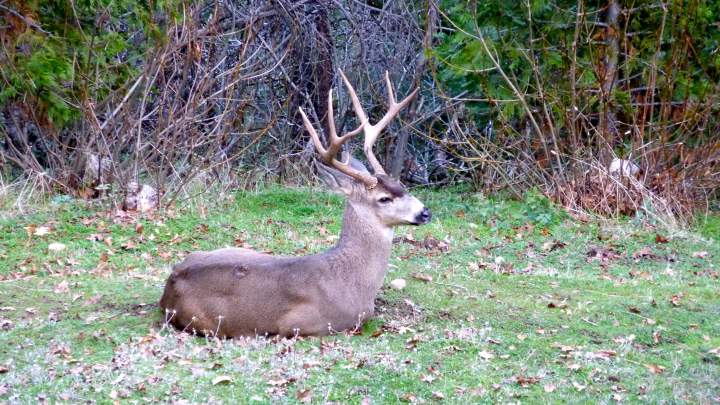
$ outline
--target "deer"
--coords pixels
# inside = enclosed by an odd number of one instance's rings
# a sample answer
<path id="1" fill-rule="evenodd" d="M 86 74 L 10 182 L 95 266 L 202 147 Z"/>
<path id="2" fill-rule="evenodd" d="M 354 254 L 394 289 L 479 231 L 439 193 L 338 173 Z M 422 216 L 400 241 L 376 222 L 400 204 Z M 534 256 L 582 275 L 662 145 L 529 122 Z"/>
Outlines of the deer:
<path id="1" fill-rule="evenodd" d="M 417 93 L 417 88 L 401 101 L 397 102 L 387 71 L 385 77 L 389 101 L 387 112 L 377 123 L 371 124 L 354 89 L 344 73 L 339 71 L 360 124 L 357 128 L 338 137 L 335 129 L 332 88 L 328 94 L 328 147 L 324 146 L 317 132 L 301 107 L 299 111 L 320 160 L 316 165 L 319 177 L 332 190 L 346 197 L 341 233 L 335 246 L 324 252 L 303 256 L 278 256 L 241 248 L 222 248 L 217 250 L 193 252 L 173 268 L 158 306 L 165 312 L 166 322 L 180 330 L 206 336 L 225 338 L 263 336 L 295 337 L 300 336 L 323 336 L 357 329 L 374 314 L 375 299 L 382 285 L 391 254 L 394 228 L 403 225 L 422 225 L 431 222 L 431 211 L 417 198 L 412 196 L 401 182 L 388 176 L 372 150 L 380 133 Z M 360 161 L 343 151 L 338 161 L 338 154 L 346 143 L 362 131 L 364 133 L 363 148 L 364 154 L 373 170 L 372 175 Z"/>

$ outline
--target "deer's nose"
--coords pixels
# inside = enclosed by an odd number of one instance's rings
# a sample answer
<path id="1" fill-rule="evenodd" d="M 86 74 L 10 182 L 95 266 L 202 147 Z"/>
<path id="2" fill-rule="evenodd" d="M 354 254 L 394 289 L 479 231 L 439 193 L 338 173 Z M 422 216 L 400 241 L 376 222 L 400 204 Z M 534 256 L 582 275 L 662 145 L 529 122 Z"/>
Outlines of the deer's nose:
<path id="1" fill-rule="evenodd" d="M 426 207 L 425 207 L 420 214 L 418 214 L 416 218 L 416 222 L 419 224 L 426 224 L 430 222 L 432 215 L 430 210 Z"/>

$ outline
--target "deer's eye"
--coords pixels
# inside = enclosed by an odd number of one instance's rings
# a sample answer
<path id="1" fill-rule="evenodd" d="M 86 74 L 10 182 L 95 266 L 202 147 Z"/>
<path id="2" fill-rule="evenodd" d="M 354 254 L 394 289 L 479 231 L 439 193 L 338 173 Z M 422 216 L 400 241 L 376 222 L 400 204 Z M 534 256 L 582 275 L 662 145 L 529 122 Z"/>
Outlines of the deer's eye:
<path id="1" fill-rule="evenodd" d="M 392 202 L 392 198 L 388 197 L 383 197 L 378 200 L 379 203 L 386 204 Z"/>

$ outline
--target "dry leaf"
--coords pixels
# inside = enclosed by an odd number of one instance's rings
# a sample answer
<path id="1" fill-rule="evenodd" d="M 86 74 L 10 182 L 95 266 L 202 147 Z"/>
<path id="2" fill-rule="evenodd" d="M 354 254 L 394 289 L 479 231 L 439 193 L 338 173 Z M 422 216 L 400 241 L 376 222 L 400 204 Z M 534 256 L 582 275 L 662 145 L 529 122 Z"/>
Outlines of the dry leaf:
<path id="1" fill-rule="evenodd" d="M 308 403 L 312 401 L 312 391 L 309 389 L 305 389 L 303 390 L 298 390 L 296 393 L 296 399 L 303 403 Z"/>
<path id="2" fill-rule="evenodd" d="M 682 292 L 681 293 L 675 294 L 671 296 L 670 301 L 673 306 L 680 306 L 681 302 L 681 298 L 685 295 Z"/>
<path id="3" fill-rule="evenodd" d="M 48 250 L 55 252 L 59 252 L 65 249 L 66 247 L 66 245 L 62 243 L 57 242 L 53 242 L 48 245 Z"/>
<path id="4" fill-rule="evenodd" d="M 232 379 L 230 376 L 224 375 L 220 375 L 222 376 L 215 377 L 212 381 L 212 385 L 227 384 L 228 384 L 232 383 Z"/>
<path id="5" fill-rule="evenodd" d="M 552 301 L 548 303 L 547 307 L 550 308 L 557 308 L 561 309 L 569 307 L 565 301 L 557 302 L 552 302 Z"/>
<path id="6" fill-rule="evenodd" d="M 68 293 L 69 291 L 69 284 L 67 280 L 64 280 L 57 285 L 56 285 L 53 291 L 57 294 L 62 293 Z"/>
<path id="7" fill-rule="evenodd" d="M 425 282 L 432 282 L 433 280 L 432 276 L 422 273 L 412 273 L 411 276 L 416 279 Z"/>
<path id="8" fill-rule="evenodd" d="M 44 236 L 50 233 L 50 229 L 48 227 L 44 226 L 39 226 L 33 230 L 33 235 L 36 236 Z"/>
<path id="9" fill-rule="evenodd" d="M 655 330 L 652 334 L 653 343 L 655 344 L 659 344 L 661 340 L 661 333 L 659 330 Z"/>
<path id="10" fill-rule="evenodd" d="M 486 351 L 480 351 L 478 354 L 479 357 L 485 360 L 490 360 L 494 358 L 495 356 L 494 354 Z"/>
<path id="11" fill-rule="evenodd" d="M 613 350 L 600 350 L 593 353 L 592 352 L 592 356 L 593 358 L 604 359 L 609 359 L 616 356 L 617 352 Z"/>
<path id="12" fill-rule="evenodd" d="M 551 252 L 558 249 L 564 248 L 566 245 L 565 243 L 557 240 L 553 240 L 551 241 L 546 241 L 542 246 L 542 250 L 545 252 Z"/>
<path id="13" fill-rule="evenodd" d="M 537 384 L 540 380 L 538 377 L 532 376 L 516 376 L 515 379 L 517 384 L 523 387 L 528 387 L 528 386 L 533 384 Z"/>
<path id="14" fill-rule="evenodd" d="M 656 374 L 660 374 L 664 372 L 665 368 L 665 367 L 659 365 L 651 364 L 645 364 L 645 366 L 651 373 Z"/>
<path id="15" fill-rule="evenodd" d="M 568 369 L 572 371 L 576 371 L 580 369 L 581 367 L 581 365 L 574 363 L 572 363 L 568 365 Z"/>
<path id="16" fill-rule="evenodd" d="M 551 393 L 555 391 L 557 387 L 555 385 L 551 384 L 545 384 L 543 387 L 544 391 L 547 393 Z"/>
<path id="17" fill-rule="evenodd" d="M 426 374 L 428 375 L 421 375 L 420 380 L 429 384 L 433 382 L 435 379 L 435 377 L 430 374 Z"/>
<path id="18" fill-rule="evenodd" d="M 692 257 L 697 258 L 704 259 L 710 254 L 706 251 L 697 251 L 692 254 Z"/>
<path id="19" fill-rule="evenodd" d="M 638 260 L 643 258 L 647 258 L 652 259 L 658 257 L 653 253 L 651 248 L 646 246 L 642 248 L 634 253 L 633 254 L 633 259 Z"/>

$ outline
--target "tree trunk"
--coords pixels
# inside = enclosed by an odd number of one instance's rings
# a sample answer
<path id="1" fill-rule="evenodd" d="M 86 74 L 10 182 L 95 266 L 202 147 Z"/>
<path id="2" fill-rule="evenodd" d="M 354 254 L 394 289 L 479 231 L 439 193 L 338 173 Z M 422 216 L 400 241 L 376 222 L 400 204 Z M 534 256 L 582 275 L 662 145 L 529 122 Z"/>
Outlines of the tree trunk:
<path id="1" fill-rule="evenodd" d="M 616 84 L 617 78 L 619 51 L 619 35 L 620 31 L 619 22 L 620 7 L 616 0 L 609 0 L 606 8 L 605 23 L 606 21 L 605 45 L 605 50 L 602 65 L 601 92 L 602 108 L 603 110 L 600 116 L 600 130 L 604 145 L 600 145 L 600 156 L 603 162 L 609 164 L 614 141 L 617 133 L 615 113 L 611 107 L 612 99 L 612 92 Z"/>
<path id="2" fill-rule="evenodd" d="M 432 47 L 432 41 L 437 25 L 437 19 L 438 13 L 434 2 L 430 1 L 427 3 L 426 26 L 423 44 L 423 51 L 419 56 L 414 79 L 414 86 L 419 87 L 427 65 L 427 59 L 424 52 Z M 395 178 L 400 178 L 403 172 L 408 142 L 410 137 L 410 130 L 403 127 L 396 141 L 393 156 L 390 165 L 390 175 Z M 419 94 L 410 103 L 406 117 L 410 122 L 416 117 Z"/>

